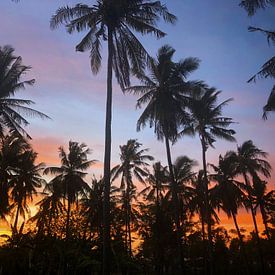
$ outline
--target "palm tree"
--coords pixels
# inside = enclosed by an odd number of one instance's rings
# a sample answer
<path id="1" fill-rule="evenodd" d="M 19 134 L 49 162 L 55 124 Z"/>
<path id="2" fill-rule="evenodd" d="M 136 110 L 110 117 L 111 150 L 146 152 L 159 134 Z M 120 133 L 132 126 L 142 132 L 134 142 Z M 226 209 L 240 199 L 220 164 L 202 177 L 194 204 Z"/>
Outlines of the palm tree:
<path id="1" fill-rule="evenodd" d="M 164 195 L 165 189 L 167 189 L 169 180 L 169 175 L 167 170 L 167 166 L 163 167 L 160 162 L 157 162 L 152 165 L 153 170 L 151 174 L 150 172 L 146 180 L 146 184 L 150 184 L 144 188 L 140 193 L 140 195 L 144 196 L 146 200 L 151 201 L 155 201 L 157 208 L 158 209 L 159 209 L 160 203 Z"/>
<path id="2" fill-rule="evenodd" d="M 271 238 L 270 231 L 268 227 L 268 217 L 266 209 L 270 207 L 274 206 L 275 198 L 275 194 L 274 190 L 267 192 L 267 186 L 266 188 L 267 183 L 266 181 L 262 181 L 259 177 L 255 175 L 253 178 L 253 184 L 252 188 L 251 193 L 255 207 L 255 211 L 257 211 L 257 208 L 260 208 L 260 212 L 262 216 L 263 223 L 265 227 L 265 233 L 267 237 L 267 238 L 270 242 Z"/>
<path id="3" fill-rule="evenodd" d="M 264 275 L 264 268 L 263 257 L 261 249 L 258 226 L 257 226 L 255 209 L 253 207 L 253 199 L 251 191 L 251 179 L 259 174 L 261 174 L 266 177 L 270 177 L 271 167 L 267 160 L 265 160 L 268 154 L 257 147 L 254 144 L 251 140 L 247 140 L 242 145 L 237 147 L 237 152 L 232 151 L 227 153 L 228 157 L 230 161 L 234 166 L 234 172 L 236 176 L 240 175 L 244 178 L 245 186 L 245 190 L 248 195 L 248 199 L 249 207 L 251 211 L 253 222 L 255 230 L 257 242 L 260 257 L 261 267 L 261 271 Z"/>
<path id="4" fill-rule="evenodd" d="M 103 195 L 104 184 L 102 179 L 98 180 L 94 177 L 92 181 L 91 187 L 87 197 L 83 197 L 80 204 L 81 206 L 81 214 L 85 217 L 87 225 L 85 226 L 85 230 L 88 229 L 88 224 L 89 226 L 90 232 L 95 232 L 98 238 L 102 240 L 102 226 Z M 86 231 L 83 235 L 85 236 L 86 235 Z"/>
<path id="5" fill-rule="evenodd" d="M 55 175 L 54 179 L 52 180 L 52 184 L 60 184 L 62 187 L 63 197 L 67 199 L 67 207 L 66 230 L 66 239 L 70 238 L 69 237 L 70 229 L 70 220 L 71 208 L 73 204 L 78 204 L 78 199 L 79 195 L 85 196 L 85 192 L 89 191 L 89 185 L 83 180 L 87 174 L 85 171 L 96 161 L 94 160 L 88 160 L 87 155 L 91 152 L 84 143 L 79 144 L 78 142 L 69 141 L 69 151 L 67 154 L 62 146 L 59 149 L 59 156 L 61 163 L 61 167 L 48 167 L 44 170 L 44 174 L 51 174 Z"/>
<path id="6" fill-rule="evenodd" d="M 241 249 L 243 253 L 245 264 L 247 272 L 249 272 L 249 268 L 247 255 L 244 244 L 242 235 L 239 227 L 237 221 L 238 208 L 245 206 L 246 196 L 239 186 L 243 183 L 234 180 L 234 168 L 227 154 L 223 157 L 219 155 L 219 161 L 218 166 L 211 164 L 212 169 L 214 170 L 214 174 L 210 174 L 210 179 L 218 183 L 213 189 L 212 193 L 214 197 L 216 207 L 223 210 L 227 214 L 228 218 L 233 218 L 234 224 L 239 238 L 240 244 Z"/>
<path id="7" fill-rule="evenodd" d="M 271 6 L 275 4 L 275 0 L 242 0 L 240 4 L 240 6 L 244 8 L 247 12 L 249 16 L 251 16 L 255 14 L 258 9 L 264 9 L 269 6 Z"/>
<path id="8" fill-rule="evenodd" d="M 173 168 L 170 147 L 170 142 L 176 142 L 178 130 L 181 122 L 186 119 L 184 108 L 186 101 L 186 96 L 182 93 L 187 92 L 187 87 L 191 88 L 186 81 L 187 76 L 199 67 L 199 60 L 196 58 L 187 58 L 178 62 L 173 62 L 172 60 L 175 50 L 167 44 L 159 49 L 157 59 L 151 59 L 148 68 L 150 77 L 148 77 L 148 73 L 139 73 L 137 76 L 143 84 L 139 86 L 133 86 L 127 89 L 133 93 L 141 96 L 137 102 L 137 107 L 140 108 L 145 104 L 147 104 L 137 123 L 137 131 L 146 126 L 147 122 L 152 128 L 154 125 L 154 131 L 158 140 L 165 141 L 167 157 L 173 192 L 174 213 L 178 237 L 178 245 L 180 248 L 180 233 L 179 212 L 179 208 L 176 190 L 176 185 L 173 172 Z"/>
<path id="9" fill-rule="evenodd" d="M 134 139 L 128 140 L 126 145 L 120 146 L 121 155 L 120 155 L 121 165 L 118 165 L 112 169 L 113 178 L 112 179 L 113 181 L 121 175 L 121 183 L 120 187 L 123 193 L 124 203 L 125 216 L 126 244 L 127 245 L 130 257 L 132 255 L 131 246 L 131 215 L 130 217 L 131 209 L 131 201 L 132 197 L 134 197 L 136 188 L 133 182 L 133 178 L 136 177 L 140 182 L 145 183 L 145 179 L 144 178 L 148 176 L 148 172 L 147 168 L 149 165 L 146 161 L 152 161 L 153 157 L 149 155 L 145 154 L 149 149 L 139 149 L 143 145 Z M 129 246 L 127 243 L 127 236 L 128 234 Z"/>
<path id="10" fill-rule="evenodd" d="M 55 225 L 58 221 L 58 217 L 65 211 L 62 201 L 63 194 L 63 190 L 62 186 L 58 180 L 53 180 L 47 183 L 43 191 L 43 197 L 36 205 L 40 207 L 36 215 L 31 218 L 31 221 L 36 221 L 36 225 L 38 229 L 38 235 L 43 232 L 45 235 L 45 231 L 47 231 L 47 234 L 51 236 L 52 234 L 53 221 Z M 58 232 L 53 232 L 56 233 Z"/>
<path id="11" fill-rule="evenodd" d="M 205 240 L 205 226 L 206 218 L 205 211 L 206 207 L 205 204 L 204 183 L 204 171 L 202 170 L 201 169 L 193 179 L 190 186 L 184 187 L 187 188 L 189 193 L 190 193 L 190 200 L 188 204 L 188 208 L 191 214 L 191 218 L 196 214 L 198 215 L 201 223 L 202 229 L 201 227 L 203 243 Z"/>
<path id="12" fill-rule="evenodd" d="M 28 202 L 33 200 L 33 195 L 37 195 L 37 188 L 41 188 L 45 181 L 41 176 L 41 173 L 44 168 L 44 164 L 42 163 L 36 165 L 35 162 L 37 157 L 37 153 L 32 150 L 27 150 L 19 156 L 18 164 L 16 167 L 12 167 L 11 171 L 12 175 L 10 179 L 9 183 L 11 190 L 11 198 L 12 202 L 11 209 L 16 209 L 15 218 L 13 227 L 13 231 L 17 233 L 17 227 L 19 216 L 22 216 L 25 221 L 25 212 L 30 213 Z"/>
<path id="13" fill-rule="evenodd" d="M 271 92 L 267 101 L 267 103 L 263 108 L 264 113 L 263 114 L 263 119 L 267 119 L 267 113 L 271 111 L 275 111 L 275 86 L 273 86 L 273 88 Z"/>
<path id="14" fill-rule="evenodd" d="M 143 70 L 145 62 L 150 58 L 148 54 L 133 32 L 133 31 L 143 34 L 152 34 L 159 38 L 166 36 L 164 32 L 157 28 L 157 23 L 161 16 L 166 22 L 175 23 L 176 19 L 160 1 L 142 0 L 99 0 L 91 7 L 86 5 L 78 4 L 71 8 L 67 6 L 58 9 L 56 13 L 51 20 L 51 29 L 57 28 L 60 24 L 65 24 L 69 33 L 87 30 L 89 31 L 76 47 L 76 50 L 81 51 L 90 50 L 91 68 L 94 74 L 98 73 L 101 66 L 101 47 L 103 41 L 107 41 L 108 47 L 107 76 L 107 90 L 106 113 L 105 136 L 104 175 L 105 186 L 104 193 L 104 251 L 103 255 L 104 265 L 104 274 L 109 274 L 110 230 L 110 172 L 111 150 L 111 129 L 112 107 L 112 82 L 113 70 L 118 81 L 121 87 L 129 86 L 131 68 L 135 71 Z"/>
<path id="15" fill-rule="evenodd" d="M 173 171 L 175 179 L 176 185 L 176 191 L 179 205 L 180 209 L 180 218 L 182 222 L 183 223 L 185 219 L 185 215 L 187 211 L 187 206 L 190 201 L 191 195 L 188 185 L 190 184 L 195 177 L 196 173 L 193 170 L 194 166 L 196 166 L 197 162 L 191 159 L 186 156 L 181 156 L 176 159 L 176 160 L 173 165 Z M 173 189 L 171 185 L 168 191 L 167 190 L 166 196 L 167 198 L 172 197 L 172 191 Z"/>
<path id="16" fill-rule="evenodd" d="M 198 134 L 199 136 L 202 148 L 202 156 L 204 176 L 204 189 L 206 208 L 206 216 L 208 227 L 208 235 L 209 255 L 210 265 L 214 262 L 211 260 L 212 254 L 212 245 L 211 222 L 211 216 L 209 202 L 209 197 L 208 182 L 207 171 L 206 152 L 209 146 L 213 147 L 213 143 L 219 138 L 229 141 L 235 141 L 234 135 L 235 131 L 227 128 L 233 123 L 231 118 L 222 116 L 222 109 L 233 99 L 229 99 L 219 104 L 217 102 L 221 91 L 218 91 L 214 88 L 210 88 L 204 87 L 200 93 L 194 93 L 189 103 L 190 117 L 190 122 L 180 134 L 183 135 L 187 134 L 192 135 Z M 212 269 L 211 265 L 210 267 L 210 274 Z"/>
<path id="17" fill-rule="evenodd" d="M 5 219 L 5 215 L 9 214 L 8 213 L 9 207 L 10 200 L 9 202 L 10 184 L 10 180 L 12 176 L 12 168 L 19 166 L 18 162 L 23 152 L 31 149 L 30 144 L 26 142 L 26 140 L 14 134 L 12 135 L 7 135 L 0 138 L 0 217 Z"/>
<path id="18" fill-rule="evenodd" d="M 23 89 L 28 85 L 32 86 L 35 82 L 34 78 L 30 80 L 21 81 L 22 76 L 28 72 L 31 68 L 30 66 L 26 66 L 22 64 L 22 58 L 14 56 L 14 49 L 10 46 L 0 46 L 0 115 L 0 134 L 3 136 L 4 133 L 9 132 L 25 136 L 30 138 L 29 134 L 24 130 L 23 126 L 27 126 L 29 123 L 24 117 L 24 115 L 33 116 L 37 116 L 41 118 L 48 118 L 46 115 L 27 106 L 34 104 L 34 102 L 30 100 L 12 98 L 18 90 Z"/>

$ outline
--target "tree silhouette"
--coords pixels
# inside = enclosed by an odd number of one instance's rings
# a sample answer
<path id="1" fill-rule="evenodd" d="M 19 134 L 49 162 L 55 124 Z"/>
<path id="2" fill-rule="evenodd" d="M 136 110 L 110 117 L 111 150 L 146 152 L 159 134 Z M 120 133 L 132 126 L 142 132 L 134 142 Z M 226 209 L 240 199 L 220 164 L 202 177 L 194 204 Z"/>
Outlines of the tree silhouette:
<path id="1" fill-rule="evenodd" d="M 247 12 L 249 16 L 251 16 L 255 14 L 258 9 L 264 9 L 275 4 L 275 1 L 273 0 L 242 0 L 240 4 L 240 6 L 244 8 Z"/>
<path id="2" fill-rule="evenodd" d="M 179 251 L 180 249 L 180 232 L 179 209 L 176 187 L 173 171 L 170 147 L 170 142 L 176 142 L 178 130 L 183 121 L 188 119 L 184 110 L 186 103 L 186 97 L 184 94 L 191 85 L 185 81 L 188 75 L 198 68 L 199 62 L 198 58 L 187 58 L 178 62 L 173 62 L 172 60 L 175 50 L 167 44 L 159 49 L 157 59 L 151 59 L 148 68 L 150 76 L 149 78 L 147 73 L 140 73 L 136 75 L 143 84 L 139 86 L 133 86 L 127 89 L 133 93 L 141 96 L 137 102 L 137 107 L 141 108 L 145 104 L 147 104 L 137 123 L 137 131 L 149 124 L 150 128 L 154 126 L 154 131 L 158 140 L 165 141 L 168 164 L 172 187 L 175 221 L 177 229 Z M 178 261 L 182 263 L 182 259 Z"/>
<path id="3" fill-rule="evenodd" d="M 2 135 L 8 132 L 14 133 L 18 135 L 22 135 L 26 137 L 30 138 L 29 134 L 24 130 L 23 126 L 27 126 L 29 123 L 24 117 L 24 115 L 31 116 L 36 116 L 42 118 L 49 118 L 46 115 L 27 106 L 34 104 L 34 102 L 30 100 L 12 98 L 19 90 L 23 89 L 28 85 L 32 85 L 36 82 L 34 79 L 23 81 L 21 81 L 22 76 L 32 68 L 30 66 L 26 66 L 22 64 L 22 58 L 14 56 L 14 49 L 10 46 L 6 46 L 0 47 L 0 116 L 0 134 Z"/>
<path id="4" fill-rule="evenodd" d="M 89 189 L 89 185 L 83 180 L 87 174 L 85 171 L 96 161 L 94 160 L 88 160 L 87 156 L 90 152 L 90 151 L 85 144 L 69 141 L 69 150 L 68 154 L 63 147 L 59 147 L 59 156 L 61 163 L 61 167 L 47 167 L 44 171 L 44 175 L 51 174 L 55 175 L 52 184 L 58 184 L 62 187 L 63 197 L 67 199 L 67 207 L 66 230 L 66 239 L 70 238 L 70 217 L 72 204 L 73 205 L 78 203 L 78 196 L 80 195 L 84 196 Z"/>
<path id="5" fill-rule="evenodd" d="M 130 256 L 132 255 L 131 243 L 131 202 L 135 195 L 135 186 L 133 181 L 134 177 L 138 179 L 139 182 L 146 183 L 144 178 L 148 176 L 148 172 L 147 168 L 149 165 L 146 161 L 152 161 L 153 157 L 145 153 L 149 150 L 147 149 L 140 149 L 142 144 L 133 139 L 128 140 L 126 145 L 120 146 L 120 155 L 121 165 L 118 165 L 111 170 L 113 175 L 112 179 L 113 181 L 121 175 L 121 183 L 120 187 L 122 191 L 123 195 L 122 197 L 124 202 L 123 205 L 125 213 L 126 246 Z M 128 236 L 128 242 L 126 241 Z"/>
<path id="6" fill-rule="evenodd" d="M 266 181 L 262 181 L 257 175 L 254 175 L 253 179 L 252 190 L 251 188 L 251 193 L 255 207 L 255 212 L 259 207 L 265 229 L 265 233 L 269 241 L 271 241 L 271 236 L 270 231 L 268 225 L 268 217 L 266 209 L 270 207 L 274 207 L 275 197 L 274 189 L 268 192 L 267 191 L 267 186 L 266 188 L 267 183 Z"/>
<path id="7" fill-rule="evenodd" d="M 245 206 L 246 198 L 245 193 L 241 190 L 240 186 L 242 183 L 235 180 L 234 168 L 227 154 L 223 157 L 219 155 L 219 160 L 218 167 L 212 164 L 211 166 L 214 171 L 214 174 L 211 174 L 210 179 L 218 183 L 213 189 L 213 193 L 216 206 L 217 207 L 225 212 L 229 218 L 233 217 L 234 224 L 239 238 L 241 250 L 243 254 L 246 272 L 250 272 L 248 261 L 247 253 L 244 245 L 243 236 L 238 225 L 237 219 L 238 209 L 241 207 Z"/>
<path id="8" fill-rule="evenodd" d="M 235 166 L 235 171 L 233 172 L 237 175 L 241 175 L 244 179 L 245 183 L 245 190 L 248 195 L 248 201 L 252 216 L 256 237 L 259 254 L 260 255 L 261 269 L 262 274 L 264 274 L 264 265 L 262 251 L 260 242 L 258 226 L 257 226 L 255 209 L 253 207 L 253 200 L 251 190 L 251 178 L 258 176 L 258 173 L 263 175 L 266 177 L 270 177 L 271 166 L 265 158 L 267 157 L 267 153 L 256 147 L 252 141 L 248 140 L 241 145 L 237 147 L 237 152 L 232 151 L 227 153 L 228 157 L 233 165 Z"/>
<path id="9" fill-rule="evenodd" d="M 37 155 L 33 150 L 27 150 L 20 154 L 19 157 L 17 166 L 11 168 L 11 175 L 9 183 L 11 190 L 11 198 L 12 202 L 11 207 L 11 211 L 15 210 L 15 218 L 13 228 L 12 226 L 14 232 L 17 233 L 17 228 L 19 216 L 22 216 L 25 221 L 25 212 L 30 213 L 28 202 L 33 200 L 33 195 L 37 195 L 37 188 L 41 188 L 45 181 L 41 176 L 42 171 L 44 168 L 44 164 L 42 163 L 36 165 L 35 162 Z"/>
<path id="10" fill-rule="evenodd" d="M 134 31 L 143 34 L 152 34 L 159 38 L 166 36 L 164 32 L 157 28 L 157 23 L 161 17 L 167 22 L 173 23 L 177 20 L 160 1 L 142 0 L 99 0 L 91 7 L 86 5 L 78 4 L 71 8 L 67 6 L 58 9 L 56 13 L 51 20 L 51 28 L 55 28 L 64 23 L 69 33 L 87 30 L 89 31 L 76 47 L 78 51 L 90 50 L 91 66 L 92 72 L 96 74 L 99 70 L 101 66 L 101 51 L 102 41 L 107 41 L 108 46 L 107 77 L 107 91 L 106 112 L 105 135 L 104 176 L 105 185 L 104 192 L 104 251 L 103 255 L 104 263 L 103 265 L 106 270 L 105 274 L 109 274 L 109 266 L 110 236 L 110 172 L 111 150 L 111 131 L 112 109 L 112 77 L 113 69 L 120 86 L 123 88 L 130 85 L 130 74 L 131 70 L 138 71 L 143 69 L 145 63 L 149 58 L 148 54 L 133 32 Z"/>
<path id="11" fill-rule="evenodd" d="M 208 227 L 209 254 L 210 268 L 212 268 L 212 245 L 211 222 L 211 213 L 209 203 L 208 179 L 207 172 L 206 152 L 209 147 L 213 145 L 217 138 L 224 139 L 228 141 L 235 141 L 234 135 L 235 131 L 227 128 L 234 122 L 231 118 L 222 116 L 223 107 L 233 100 L 229 99 L 221 103 L 217 103 L 221 91 L 218 91 L 214 88 L 208 88 L 204 87 L 202 91 L 198 93 L 193 93 L 193 94 L 188 107 L 190 111 L 190 119 L 191 121 L 180 134 L 183 135 L 187 134 L 192 135 L 198 134 L 199 136 L 202 148 L 202 156 L 204 176 L 204 189 L 206 208 L 206 215 Z"/>

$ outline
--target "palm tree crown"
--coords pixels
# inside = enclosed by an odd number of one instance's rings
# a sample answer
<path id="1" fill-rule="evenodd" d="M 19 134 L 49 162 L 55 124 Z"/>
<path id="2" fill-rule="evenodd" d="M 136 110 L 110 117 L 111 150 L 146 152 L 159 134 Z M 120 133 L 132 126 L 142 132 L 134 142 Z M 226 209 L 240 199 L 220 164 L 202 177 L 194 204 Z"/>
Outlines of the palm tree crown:
<path id="1" fill-rule="evenodd" d="M 144 104 L 148 103 L 137 123 L 137 129 L 139 130 L 148 123 L 152 127 L 154 126 L 155 133 L 158 139 L 163 140 L 164 136 L 173 141 L 176 140 L 178 129 L 183 120 L 186 116 L 184 109 L 186 102 L 186 97 L 184 95 L 188 86 L 186 80 L 187 76 L 199 67 L 199 60 L 196 58 L 187 58 L 178 62 L 173 62 L 172 60 L 175 50 L 167 44 L 159 49 L 157 59 L 151 59 L 149 65 L 150 78 L 147 73 L 141 73 L 136 76 L 141 80 L 142 85 L 128 88 L 129 91 L 133 93 L 141 96 L 137 102 L 137 107 L 141 108 Z"/>
<path id="2" fill-rule="evenodd" d="M 69 234 L 69 221 L 70 217 L 71 205 L 78 202 L 79 195 L 85 196 L 90 189 L 88 184 L 83 180 L 87 174 L 85 171 L 96 161 L 94 160 L 88 160 L 87 155 L 91 152 L 84 143 L 79 144 L 78 142 L 69 141 L 69 153 L 66 153 L 63 147 L 59 147 L 59 155 L 61 163 L 61 167 L 48 167 L 44 170 L 44 174 L 51 174 L 56 175 L 54 179 L 52 179 L 52 185 L 59 184 L 61 187 L 63 197 L 67 199 L 67 219 L 66 238 Z"/>
<path id="3" fill-rule="evenodd" d="M 29 80 L 21 81 L 22 76 L 32 68 L 30 66 L 26 66 L 22 64 L 22 58 L 14 56 L 14 50 L 11 46 L 7 46 L 1 47 L 0 45 L 0 131 L 1 135 L 8 131 L 31 138 L 28 134 L 24 129 L 23 126 L 27 126 L 29 123 L 24 117 L 23 115 L 33 116 L 37 116 L 41 118 L 48 118 L 46 115 L 27 106 L 34 104 L 34 102 L 30 100 L 11 98 L 18 90 L 23 89 L 28 85 L 33 85 L 36 81 L 33 79 Z"/>
<path id="4" fill-rule="evenodd" d="M 201 93 L 194 93 L 189 105 L 191 122 L 180 134 L 189 134 L 193 135 L 198 132 L 200 138 L 204 145 L 204 149 L 207 150 L 208 147 L 213 145 L 217 138 L 221 138 L 230 141 L 235 141 L 234 135 L 235 131 L 227 128 L 233 123 L 232 118 L 222 116 L 223 108 L 234 99 L 229 99 L 221 103 L 217 103 L 221 91 L 218 91 L 214 88 L 204 88 Z"/>
<path id="5" fill-rule="evenodd" d="M 161 15 L 166 22 L 173 23 L 176 21 L 176 17 L 168 12 L 167 8 L 158 1 L 130 0 L 98 0 L 92 7 L 82 4 L 78 4 L 74 7 L 65 7 L 59 8 L 51 20 L 51 28 L 54 29 L 61 24 L 65 24 L 69 33 L 88 30 L 87 34 L 76 47 L 76 51 L 81 51 L 90 50 L 91 66 L 92 72 L 96 74 L 100 70 L 102 58 L 101 52 L 102 41 L 108 40 L 113 50 L 112 65 L 118 81 L 122 88 L 130 85 L 130 72 L 132 67 L 135 71 L 139 71 L 144 68 L 144 63 L 148 58 L 148 54 L 133 32 L 134 31 L 144 34 L 152 33 L 160 38 L 166 34 L 156 27 L 156 23 Z"/>

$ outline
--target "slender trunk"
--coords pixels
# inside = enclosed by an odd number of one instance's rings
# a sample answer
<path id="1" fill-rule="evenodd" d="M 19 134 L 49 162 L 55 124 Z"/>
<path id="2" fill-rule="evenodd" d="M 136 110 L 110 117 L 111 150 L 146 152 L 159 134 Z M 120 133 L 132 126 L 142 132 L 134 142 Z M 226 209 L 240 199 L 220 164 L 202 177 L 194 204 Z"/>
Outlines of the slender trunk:
<path id="1" fill-rule="evenodd" d="M 211 274 L 212 275 L 214 271 L 213 262 L 213 249 L 212 236 L 211 219 L 211 215 L 209 201 L 208 181 L 207 172 L 206 153 L 206 145 L 203 134 L 201 138 L 202 152 L 203 167 L 204 177 L 204 188 L 206 217 L 207 222 L 208 242 L 208 252 L 209 270 L 209 274 Z"/>
<path id="2" fill-rule="evenodd" d="M 17 228 L 18 221 L 19 215 L 19 213 L 20 207 L 18 203 L 16 214 L 14 225 L 13 227 L 16 233 L 18 233 Z"/>
<path id="3" fill-rule="evenodd" d="M 70 230 L 69 226 L 70 224 L 70 217 L 71 207 L 71 203 L 69 199 L 68 200 L 68 206 L 67 213 L 66 228 L 66 238 L 68 241 L 70 234 Z"/>
<path id="4" fill-rule="evenodd" d="M 125 197 L 126 195 L 125 202 L 125 246 L 126 252 L 128 255 L 128 212 L 127 197 L 127 192 L 126 190 Z"/>
<path id="5" fill-rule="evenodd" d="M 161 228 L 160 221 L 160 208 L 159 197 L 159 193 L 158 182 L 156 182 L 156 229 L 157 227 L 156 234 L 157 243 L 156 260 L 156 273 L 160 275 L 161 273 L 162 275 L 162 260 L 163 256 L 162 253 L 162 249 L 160 240 L 161 240 L 160 232 Z"/>
<path id="6" fill-rule="evenodd" d="M 205 234 L 205 220 L 203 211 L 201 208 L 201 221 L 202 231 L 203 247 L 203 253 L 204 269 L 204 274 L 207 274 L 207 261 L 208 263 L 207 255 L 207 250 Z"/>
<path id="7" fill-rule="evenodd" d="M 184 269 L 183 262 L 183 257 L 181 241 L 181 235 L 180 230 L 181 232 L 179 216 L 179 205 L 177 192 L 177 188 L 174 175 L 172 162 L 171 158 L 171 154 L 169 142 L 169 140 L 165 135 L 166 150 L 167 154 L 167 158 L 172 188 L 172 199 L 174 206 L 174 211 L 176 226 L 177 244 L 179 259 L 179 265 L 180 271 L 179 269 L 180 274 L 182 273 Z"/>
<path id="8" fill-rule="evenodd" d="M 112 65 L 113 53 L 112 36 L 112 32 L 109 27 L 108 32 L 108 61 L 107 84 L 107 93 L 106 110 L 105 133 L 105 143 L 104 166 L 104 199 L 103 222 L 103 275 L 110 275 L 110 262 L 111 264 L 110 257 L 110 172 L 111 150 L 111 131 L 112 109 Z"/>
<path id="9" fill-rule="evenodd" d="M 231 210 L 231 212 L 233 219 L 235 227 L 236 228 L 240 243 L 240 247 L 243 254 L 244 261 L 246 270 L 247 275 L 248 274 L 250 274 L 250 269 L 249 267 L 247 255 L 243 240 L 243 237 L 241 233 L 238 225 L 237 220 L 235 213 L 234 214 Z"/>
<path id="10" fill-rule="evenodd" d="M 267 218 L 266 213 L 264 207 L 262 203 L 260 203 L 260 209 L 262 217 L 263 223 L 264 224 L 267 238 L 270 242 L 271 238 L 267 222 Z"/>
<path id="11" fill-rule="evenodd" d="M 257 244 L 260 261 L 260 265 L 261 267 L 260 271 L 262 275 L 265 274 L 265 270 L 264 265 L 263 255 L 260 241 L 259 232 L 256 220 L 256 215 L 253 206 L 253 200 L 250 191 L 250 187 L 246 173 L 243 173 L 243 175 L 245 182 L 246 187 L 248 195 L 249 206 L 251 211 L 254 227 L 255 228 L 256 242 Z"/>
<path id="12" fill-rule="evenodd" d="M 202 234 L 203 242 L 205 242 L 205 224 L 203 214 L 201 210 L 201 220 L 202 230 Z"/>
<path id="13" fill-rule="evenodd" d="M 132 246 L 131 231 L 131 206 L 129 201 L 128 204 L 128 226 L 129 242 L 129 256 L 132 257 Z"/>

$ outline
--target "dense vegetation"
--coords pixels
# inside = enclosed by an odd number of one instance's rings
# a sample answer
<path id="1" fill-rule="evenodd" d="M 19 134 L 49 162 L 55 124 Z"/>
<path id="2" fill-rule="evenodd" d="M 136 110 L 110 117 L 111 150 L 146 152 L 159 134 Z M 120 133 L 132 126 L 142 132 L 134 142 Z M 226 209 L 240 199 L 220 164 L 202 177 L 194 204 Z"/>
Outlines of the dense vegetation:
<path id="1" fill-rule="evenodd" d="M 90 159 L 90 149 L 83 143 L 70 141 L 67 148 L 59 147 L 60 167 L 48 167 L 42 163 L 37 163 L 37 156 L 29 142 L 30 137 L 23 127 L 28 124 L 25 115 L 48 118 L 45 114 L 30 108 L 32 101 L 14 98 L 15 94 L 26 86 L 34 84 L 34 80 L 22 81 L 22 76 L 31 68 L 22 64 L 22 58 L 15 55 L 12 46 L 0 46 L 0 218 L 10 225 L 11 234 L 2 236 L 3 242 L 0 248 L 0 274 L 202 274 L 273 274 L 275 270 L 275 192 L 268 189 L 267 182 L 270 178 L 272 168 L 267 158 L 268 154 L 254 144 L 252 140 L 245 141 L 234 150 L 219 156 L 218 164 L 207 163 L 207 151 L 219 139 L 235 142 L 234 119 L 223 115 L 223 110 L 233 99 L 220 102 L 220 91 L 200 80 L 189 80 L 190 75 L 199 68 L 200 60 L 192 56 L 178 61 L 174 60 L 175 49 L 168 45 L 161 46 L 155 58 L 150 56 L 133 32 L 143 35 L 151 33 L 158 38 L 167 35 L 156 26 L 159 20 L 174 24 L 177 18 L 160 2 L 137 0 L 98 0 L 92 7 L 80 3 L 74 7 L 60 7 L 50 21 L 52 30 L 64 23 L 68 33 L 86 31 L 88 32 L 76 47 L 78 51 L 90 51 L 91 69 L 94 74 L 98 73 L 101 66 L 101 45 L 106 42 L 108 51 L 104 170 L 103 178 L 89 178 L 88 172 L 96 161 Z M 123 92 L 138 96 L 137 107 L 144 110 L 137 122 L 137 130 L 141 131 L 147 125 L 153 128 L 157 139 L 164 142 L 163 154 L 167 155 L 167 165 L 155 161 L 149 150 L 135 139 L 130 139 L 120 146 L 120 164 L 111 168 L 111 138 L 112 84 L 113 72 Z M 197 161 L 185 156 L 179 156 L 174 162 L 170 147 L 186 135 L 198 137 L 201 145 L 202 167 L 200 171 Z M 271 6 L 275 1 L 247 1 L 240 4 L 252 16 L 257 9 Z M 248 232 L 239 226 L 238 218 L 241 211 L 249 211 L 253 222 L 253 232 Z M 249 81 L 259 76 L 274 78 L 274 56 Z M 234 222 L 235 229 L 229 231 L 219 222 L 222 213 Z M 274 86 L 264 110 L 264 116 L 274 109 Z M 262 31 L 274 44 L 274 32 L 250 26 L 250 31 Z M 256 219 L 257 213 L 261 218 L 264 229 L 261 233 L 259 227 L 260 219 Z M 131 76 L 135 77 L 141 84 L 131 85 Z M 35 205 L 38 210 L 29 211 Z"/>

